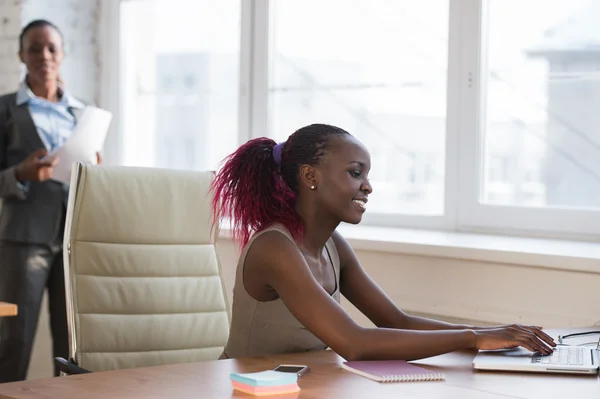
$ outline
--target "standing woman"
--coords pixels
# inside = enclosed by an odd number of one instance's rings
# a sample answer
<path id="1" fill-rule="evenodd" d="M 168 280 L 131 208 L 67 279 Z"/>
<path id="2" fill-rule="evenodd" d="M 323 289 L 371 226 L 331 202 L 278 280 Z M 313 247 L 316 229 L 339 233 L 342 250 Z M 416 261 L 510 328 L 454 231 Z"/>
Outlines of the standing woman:
<path id="1" fill-rule="evenodd" d="M 64 55 L 62 34 L 56 26 L 46 20 L 35 20 L 23 28 L 19 40 L 19 58 L 26 66 L 27 74 L 18 91 L 0 97 L 0 197 L 3 203 L 0 215 L 0 300 L 18 304 L 18 316 L 3 318 L 0 322 L 0 383 L 26 379 L 44 289 L 48 289 L 50 321 L 54 356 L 69 357 L 62 247 L 68 185 L 51 179 L 54 166 L 61 160 L 44 156 L 63 145 L 73 132 L 76 124 L 76 110 L 81 110 L 86 106 L 66 91 L 60 82 L 59 71 Z"/>

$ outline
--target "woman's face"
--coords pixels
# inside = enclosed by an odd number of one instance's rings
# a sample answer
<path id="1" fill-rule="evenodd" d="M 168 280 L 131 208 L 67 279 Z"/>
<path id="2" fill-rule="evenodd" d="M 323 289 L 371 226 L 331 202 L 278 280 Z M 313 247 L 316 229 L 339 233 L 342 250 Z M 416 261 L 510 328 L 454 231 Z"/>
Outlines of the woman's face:
<path id="1" fill-rule="evenodd" d="M 355 224 L 359 223 L 365 210 L 369 194 L 373 191 L 368 179 L 371 164 L 369 151 L 353 136 L 348 135 L 331 138 L 329 144 L 330 148 L 316 169 L 318 176 L 318 186 L 316 191 L 320 205 L 324 207 L 340 221 Z"/>
<path id="2" fill-rule="evenodd" d="M 26 66 L 28 74 L 28 78 L 37 83 L 45 83 L 49 81 L 56 81 L 58 77 L 61 64 L 64 56 L 62 38 L 57 30 L 49 26 L 33 28 L 27 31 L 23 38 L 22 48 L 19 54 L 21 60 Z"/>

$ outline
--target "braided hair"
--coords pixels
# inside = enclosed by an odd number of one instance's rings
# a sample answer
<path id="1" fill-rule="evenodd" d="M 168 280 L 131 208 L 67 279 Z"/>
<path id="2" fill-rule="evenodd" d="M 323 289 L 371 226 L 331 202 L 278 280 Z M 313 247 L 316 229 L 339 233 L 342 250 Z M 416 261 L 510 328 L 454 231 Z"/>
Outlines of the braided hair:
<path id="1" fill-rule="evenodd" d="M 273 140 L 265 137 L 251 140 L 241 146 L 224 160 L 223 166 L 216 176 L 210 188 L 214 195 L 212 205 L 216 220 L 225 217 L 231 219 L 233 226 L 233 236 L 238 245 L 245 246 L 253 233 L 264 229 L 275 223 L 281 223 L 288 229 L 294 238 L 300 239 L 303 232 L 303 223 L 295 208 L 298 191 L 298 178 L 301 165 L 317 165 L 330 148 L 329 139 L 334 136 L 350 135 L 344 130 L 335 126 L 324 124 L 312 124 L 295 131 L 284 143 L 278 144 Z"/>

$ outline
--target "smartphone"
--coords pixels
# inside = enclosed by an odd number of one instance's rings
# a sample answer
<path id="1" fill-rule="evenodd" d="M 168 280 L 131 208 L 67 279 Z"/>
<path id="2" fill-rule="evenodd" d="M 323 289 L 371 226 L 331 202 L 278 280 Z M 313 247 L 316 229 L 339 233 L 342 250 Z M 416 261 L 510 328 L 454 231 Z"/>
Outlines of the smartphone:
<path id="1" fill-rule="evenodd" d="M 305 365 L 295 365 L 281 364 L 283 365 L 279 365 L 273 369 L 275 371 L 292 373 L 296 373 L 298 376 L 298 378 L 300 378 L 307 373 L 310 369 L 311 368 Z"/>

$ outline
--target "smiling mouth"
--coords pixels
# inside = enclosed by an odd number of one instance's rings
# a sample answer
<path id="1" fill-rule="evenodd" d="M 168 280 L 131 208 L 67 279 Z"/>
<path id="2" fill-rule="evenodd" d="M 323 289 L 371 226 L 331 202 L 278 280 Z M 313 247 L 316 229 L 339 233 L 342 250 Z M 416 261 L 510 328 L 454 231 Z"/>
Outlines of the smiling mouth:
<path id="1" fill-rule="evenodd" d="M 356 199 L 352 201 L 355 205 L 357 205 L 361 210 L 365 211 L 366 209 L 366 202 L 362 200 L 358 200 Z"/>

